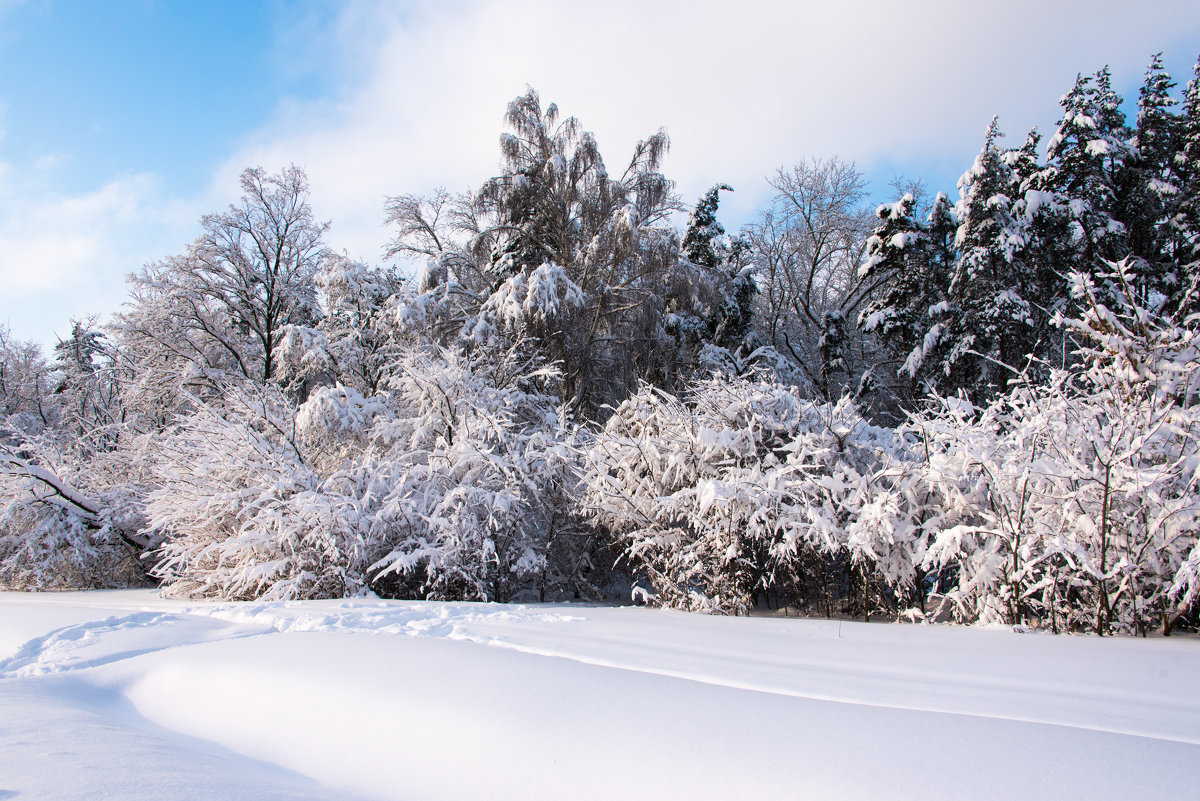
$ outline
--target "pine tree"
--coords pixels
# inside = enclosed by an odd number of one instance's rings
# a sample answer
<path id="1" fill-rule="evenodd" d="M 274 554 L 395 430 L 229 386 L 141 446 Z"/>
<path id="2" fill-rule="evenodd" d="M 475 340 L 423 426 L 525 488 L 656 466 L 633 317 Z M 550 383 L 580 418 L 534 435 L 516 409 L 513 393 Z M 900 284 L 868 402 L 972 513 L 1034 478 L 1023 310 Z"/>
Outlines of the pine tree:
<path id="1" fill-rule="evenodd" d="M 1127 230 L 1117 217 L 1119 176 L 1129 157 L 1129 134 L 1120 107 L 1121 99 L 1112 91 L 1109 70 L 1105 68 L 1092 77 L 1078 76 L 1073 88 L 1059 100 L 1063 111 L 1056 132 L 1047 145 L 1048 164 L 1045 173 L 1045 188 L 1059 194 L 1069 211 L 1074 249 L 1073 262 L 1081 261 L 1089 273 L 1098 276 L 1105 273 L 1105 262 L 1123 259 L 1129 252 Z"/>
<path id="2" fill-rule="evenodd" d="M 728 184 L 717 184 L 710 188 L 695 206 L 689 216 L 681 248 L 684 256 L 693 264 L 710 269 L 715 269 L 721 264 L 717 242 L 725 233 L 725 229 L 717 219 L 716 215 L 719 205 L 719 191 L 734 191 Z"/>
<path id="3" fill-rule="evenodd" d="M 859 321 L 864 331 L 875 335 L 894 352 L 903 358 L 921 345 L 929 329 L 929 310 L 944 300 L 948 282 L 946 273 L 939 273 L 934 260 L 934 244 L 928 231 L 913 218 L 914 195 L 907 193 L 895 203 L 881 205 L 875 210 L 880 222 L 868 240 L 866 260 L 860 270 L 863 276 L 887 276 L 878 296 L 860 315 Z M 915 381 L 921 359 L 904 361 L 911 380 Z"/>
<path id="4" fill-rule="evenodd" d="M 1014 214 L 1012 197 L 1013 175 L 996 141 L 1002 135 L 994 118 L 987 129 L 985 144 L 973 167 L 960 180 L 961 197 L 956 209 L 960 222 L 956 238 L 959 255 L 948 293 L 947 348 L 939 366 L 938 385 L 945 390 L 965 389 L 982 398 L 1005 386 L 1014 371 L 1021 369 L 1036 345 L 1037 328 L 1036 307 L 1029 297 L 1031 272 L 1024 253 L 1027 237 L 1022 221 Z"/>
<path id="5" fill-rule="evenodd" d="M 700 199 L 689 216 L 681 246 L 683 260 L 681 268 L 698 269 L 699 283 L 709 285 L 715 295 L 705 311 L 703 341 L 733 351 L 741 347 L 751 325 L 755 284 L 746 263 L 749 249 L 748 243 L 741 237 L 729 237 L 716 217 L 720 191 L 734 191 L 728 184 L 719 184 L 710 188 Z"/>
<path id="6" fill-rule="evenodd" d="M 1185 92 L 1182 112 L 1179 123 L 1179 140 L 1172 167 L 1179 184 L 1179 200 L 1170 223 L 1172 244 L 1171 251 L 1175 262 L 1181 266 L 1183 276 L 1178 298 L 1175 304 L 1183 314 L 1200 312 L 1200 58 L 1194 68 L 1194 78 L 1188 82 Z"/>
<path id="7" fill-rule="evenodd" d="M 1178 202 L 1179 186 L 1173 163 L 1178 144 L 1179 118 L 1169 111 L 1177 102 L 1168 95 L 1174 84 L 1163 68 L 1160 52 L 1153 57 L 1146 73 L 1146 80 L 1140 91 L 1137 119 L 1130 160 L 1122 175 L 1119 215 L 1126 225 L 1130 249 L 1141 275 L 1142 289 L 1156 296 L 1144 298 L 1148 306 L 1157 307 L 1178 292 L 1182 277 L 1172 259 L 1168 223 Z"/>
<path id="8" fill-rule="evenodd" d="M 1063 272 L 1074 264 L 1076 250 L 1071 238 L 1071 221 L 1068 201 L 1052 187 L 1053 170 L 1040 163 L 1037 158 L 1041 137 L 1034 127 L 1021 147 L 1004 153 L 1004 160 L 1011 170 L 1010 185 L 1013 217 L 1022 232 L 1024 241 L 1022 247 L 1024 272 L 1022 290 L 1032 305 L 1035 320 L 1042 331 L 1043 342 L 1036 356 L 1043 359 L 1053 352 L 1061 360 L 1062 338 L 1054 327 L 1043 324 L 1056 314 L 1065 311 L 1069 298 Z M 1039 362 L 1030 362 L 1030 369 L 1045 375 Z"/>

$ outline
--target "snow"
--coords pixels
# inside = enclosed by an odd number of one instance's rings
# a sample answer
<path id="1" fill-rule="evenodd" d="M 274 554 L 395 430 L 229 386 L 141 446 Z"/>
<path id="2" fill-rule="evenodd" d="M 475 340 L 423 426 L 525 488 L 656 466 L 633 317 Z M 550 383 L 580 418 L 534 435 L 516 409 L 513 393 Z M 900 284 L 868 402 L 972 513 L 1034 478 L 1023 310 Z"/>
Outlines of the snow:
<path id="1" fill-rule="evenodd" d="M 780 618 L 720 618 L 649 609 L 349 600 L 304 602 L 199 604 L 161 599 L 148 590 L 82 593 L 0 594 L 0 797 L 27 799 L 143 798 L 256 799 L 820 798 L 825 799 L 1191 797 L 1200 775 L 1200 701 L 1190 690 L 1200 678 L 1200 642 L 1194 639 L 1096 639 L 987 629 Z"/>

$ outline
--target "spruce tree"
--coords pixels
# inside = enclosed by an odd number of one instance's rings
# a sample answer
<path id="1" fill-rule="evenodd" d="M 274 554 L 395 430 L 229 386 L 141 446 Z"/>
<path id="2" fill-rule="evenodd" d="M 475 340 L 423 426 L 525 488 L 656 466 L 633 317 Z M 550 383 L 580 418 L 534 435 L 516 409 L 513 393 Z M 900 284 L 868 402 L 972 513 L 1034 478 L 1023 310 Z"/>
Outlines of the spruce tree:
<path id="1" fill-rule="evenodd" d="M 681 247 L 684 256 L 693 264 L 710 269 L 717 269 L 720 260 L 715 242 L 725 234 L 725 229 L 717 219 L 716 215 L 719 205 L 719 191 L 734 191 L 726 184 L 717 184 L 710 188 L 699 200 L 689 216 L 685 234 Z"/>
<path id="2" fill-rule="evenodd" d="M 1045 187 L 1059 196 L 1070 213 L 1071 237 L 1075 245 L 1069 269 L 1085 269 L 1103 287 L 1106 262 L 1122 259 L 1129 253 L 1127 231 L 1118 218 L 1118 182 L 1129 155 L 1129 134 L 1119 107 L 1121 100 L 1112 90 L 1109 72 L 1106 67 L 1093 77 L 1078 76 L 1073 87 L 1060 101 L 1063 113 L 1047 148 L 1048 165 L 1045 174 Z"/>
<path id="3" fill-rule="evenodd" d="M 1170 110 L 1176 103 L 1169 93 L 1174 84 L 1162 67 L 1161 53 L 1153 56 L 1140 92 L 1136 125 L 1129 162 L 1122 174 L 1119 214 L 1126 226 L 1131 254 L 1137 261 L 1137 272 L 1141 274 L 1143 291 L 1152 292 L 1155 297 L 1143 297 L 1147 307 L 1158 307 L 1178 292 L 1182 278 L 1173 257 L 1168 225 L 1178 201 L 1179 189 L 1173 158 L 1178 147 L 1179 119 Z"/>
<path id="4" fill-rule="evenodd" d="M 867 242 L 867 257 L 860 271 L 864 277 L 885 276 L 886 281 L 875 300 L 862 311 L 859 322 L 865 332 L 875 335 L 894 353 L 902 359 L 922 341 L 927 331 L 930 307 L 944 299 L 945 282 L 939 282 L 936 275 L 931 274 L 933 248 L 927 232 L 913 217 L 914 196 L 907 193 L 896 202 L 878 206 L 876 214 L 880 221 Z M 910 378 L 915 379 L 915 370 L 910 370 Z"/>
<path id="5" fill-rule="evenodd" d="M 1170 223 L 1173 258 L 1182 269 L 1182 281 L 1174 309 L 1182 315 L 1200 312 L 1200 58 L 1194 68 L 1194 78 L 1188 82 L 1185 92 L 1182 112 L 1179 122 L 1179 137 L 1172 168 L 1178 182 L 1179 199 Z"/>
<path id="6" fill-rule="evenodd" d="M 1002 135 L 994 118 L 987 129 L 985 144 L 973 167 L 960 180 L 961 197 L 956 210 L 960 223 L 956 239 L 959 254 L 949 293 L 945 354 L 941 361 L 938 382 L 943 391 L 963 389 L 980 400 L 1003 388 L 1034 351 L 1038 332 L 1036 304 L 1028 297 L 1032 275 L 1024 250 L 1027 239 L 1021 219 L 1015 215 L 1010 195 L 1014 175 L 996 141 Z"/>

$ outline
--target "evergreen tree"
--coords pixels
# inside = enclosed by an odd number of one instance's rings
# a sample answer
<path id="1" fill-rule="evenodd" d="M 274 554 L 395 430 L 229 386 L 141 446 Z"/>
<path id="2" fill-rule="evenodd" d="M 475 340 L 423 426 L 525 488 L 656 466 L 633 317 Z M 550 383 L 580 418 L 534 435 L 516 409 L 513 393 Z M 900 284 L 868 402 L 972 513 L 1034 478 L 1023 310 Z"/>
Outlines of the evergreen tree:
<path id="1" fill-rule="evenodd" d="M 743 237 L 729 237 L 716 217 L 720 191 L 734 191 L 727 184 L 719 184 L 710 188 L 699 200 L 690 215 L 681 245 L 683 260 L 680 266 L 687 270 L 688 265 L 697 272 L 698 282 L 710 291 L 698 293 L 712 297 L 703 311 L 705 329 L 701 335 L 704 342 L 732 351 L 742 346 L 752 323 L 753 301 L 756 288 L 748 266 L 749 244 Z"/>
<path id="2" fill-rule="evenodd" d="M 1152 58 L 1139 97 L 1137 121 L 1129 164 L 1122 174 L 1120 215 L 1127 228 L 1130 248 L 1142 277 L 1143 289 L 1154 293 L 1155 297 L 1145 299 L 1148 305 L 1156 307 L 1178 292 L 1182 277 L 1173 259 L 1168 223 L 1178 202 L 1179 186 L 1173 163 L 1178 144 L 1178 119 L 1170 110 L 1177 102 L 1168 95 L 1174 84 L 1163 68 L 1160 53 Z"/>
<path id="3" fill-rule="evenodd" d="M 1176 305 L 1183 314 L 1200 312 L 1200 59 L 1194 67 L 1194 78 L 1188 82 L 1185 92 L 1182 113 L 1179 123 L 1179 139 L 1172 166 L 1179 188 L 1179 199 L 1170 223 L 1173 258 L 1182 268 L 1182 284 Z"/>
<path id="4" fill-rule="evenodd" d="M 718 184 L 710 188 L 698 201 L 689 216 L 681 248 L 684 256 L 693 264 L 710 269 L 717 269 L 721 263 L 721 258 L 718 254 L 720 238 L 724 236 L 725 230 L 715 215 L 719 206 L 719 191 L 734 191 L 728 184 Z"/>
<path id="5" fill-rule="evenodd" d="M 939 366 L 938 384 L 945 390 L 965 389 L 982 398 L 1005 386 L 1013 371 L 1020 369 L 1034 350 L 1038 330 L 1035 305 L 1029 297 L 1032 275 L 1024 253 L 1027 237 L 1021 220 L 1014 213 L 1012 197 L 1013 174 L 996 141 L 1002 135 L 994 118 L 987 130 L 985 144 L 973 167 L 960 180 L 961 197 L 956 210 L 960 223 L 955 241 L 960 254 L 950 286 L 946 336 L 947 348 Z"/>
<path id="6" fill-rule="evenodd" d="M 1073 262 L 1081 262 L 1090 275 L 1099 276 L 1105 273 L 1105 261 L 1119 260 L 1129 253 L 1126 227 L 1117 219 L 1119 174 L 1124 169 L 1129 156 L 1129 134 L 1120 107 L 1121 99 L 1112 91 L 1110 74 L 1106 67 L 1093 77 L 1077 76 L 1074 86 L 1060 101 L 1063 112 L 1056 131 L 1047 146 L 1048 165 L 1045 174 L 1045 188 L 1059 194 L 1069 212 L 1072 238 L 1074 245 Z"/>
<path id="7" fill-rule="evenodd" d="M 1050 186 L 1048 169 L 1038 162 L 1037 152 L 1042 137 L 1034 127 L 1019 149 L 1007 151 L 1004 160 L 1013 174 L 1010 180 L 1013 202 L 1013 213 L 1025 230 L 1024 252 L 1032 283 L 1025 288 L 1046 316 L 1062 310 L 1062 302 L 1067 292 L 1060 270 L 1075 256 L 1070 241 L 1070 221 L 1067 202 Z"/>
<path id="8" fill-rule="evenodd" d="M 860 270 L 863 276 L 887 276 L 877 298 L 860 313 L 860 324 L 865 332 L 875 335 L 894 352 L 903 357 L 910 353 L 923 341 L 928 330 L 929 310 L 944 299 L 948 281 L 939 279 L 933 259 L 934 246 L 928 231 L 913 218 L 914 197 L 910 192 L 894 203 L 881 205 L 875 210 L 880 222 L 868 240 L 866 260 Z M 915 381 L 916 368 L 909 371 L 910 378 Z"/>

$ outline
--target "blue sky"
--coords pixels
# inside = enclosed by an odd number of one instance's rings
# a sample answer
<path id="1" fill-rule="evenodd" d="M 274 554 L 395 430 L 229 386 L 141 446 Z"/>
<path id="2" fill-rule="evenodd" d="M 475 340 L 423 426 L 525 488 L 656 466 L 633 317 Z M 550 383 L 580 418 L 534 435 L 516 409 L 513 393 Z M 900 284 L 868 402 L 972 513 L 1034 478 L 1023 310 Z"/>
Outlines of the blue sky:
<path id="1" fill-rule="evenodd" d="M 622 162 L 637 139 L 665 126 L 674 143 L 665 168 L 688 202 L 717 181 L 736 186 L 722 208 L 729 228 L 749 219 L 766 197 L 765 174 L 810 156 L 839 155 L 866 170 L 882 200 L 892 175 L 923 176 L 932 190 L 953 191 L 957 176 L 969 166 L 993 112 L 1012 139 L 1036 123 L 1048 136 L 1073 75 L 1110 64 L 1120 91 L 1134 99 L 1151 53 L 1162 49 L 1175 80 L 1185 83 L 1200 52 L 1200 2 L 895 2 L 882 0 L 705 2 L 612 0 L 588 5 L 535 0 L 444 0 L 440 2 L 152 0 L 0 0 L 0 322 L 20 338 L 51 344 L 75 316 L 116 311 L 124 297 L 124 275 L 181 249 L 197 232 L 197 218 L 236 199 L 236 176 L 245 166 L 300 164 L 309 172 L 315 213 L 333 222 L 330 244 L 373 262 L 380 258 L 384 195 L 475 186 L 495 169 L 503 106 L 529 84 L 595 132 L 610 166 Z"/>

